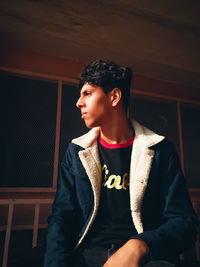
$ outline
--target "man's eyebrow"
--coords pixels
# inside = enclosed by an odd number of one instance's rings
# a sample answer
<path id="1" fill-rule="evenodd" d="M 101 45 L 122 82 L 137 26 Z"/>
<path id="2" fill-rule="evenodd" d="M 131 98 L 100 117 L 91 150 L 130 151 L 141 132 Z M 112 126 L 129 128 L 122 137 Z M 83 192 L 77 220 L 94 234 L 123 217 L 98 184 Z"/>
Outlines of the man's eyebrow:
<path id="1" fill-rule="evenodd" d="M 84 93 L 85 92 L 90 91 L 90 92 L 95 90 L 90 88 L 86 88 L 80 91 L 80 95 Z"/>

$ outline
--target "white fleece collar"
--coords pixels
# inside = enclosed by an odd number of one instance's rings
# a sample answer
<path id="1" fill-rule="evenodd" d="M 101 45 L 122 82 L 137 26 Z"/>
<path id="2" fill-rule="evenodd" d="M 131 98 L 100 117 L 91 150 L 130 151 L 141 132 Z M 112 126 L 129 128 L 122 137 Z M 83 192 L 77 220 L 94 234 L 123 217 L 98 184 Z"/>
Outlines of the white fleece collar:
<path id="1" fill-rule="evenodd" d="M 146 147 L 150 147 L 160 142 L 164 139 L 164 136 L 161 136 L 157 134 L 145 127 L 138 123 L 137 121 L 133 120 L 131 122 L 133 127 L 135 131 L 135 142 L 136 140 L 144 146 Z M 72 143 L 76 144 L 84 148 L 89 148 L 98 137 L 100 132 L 100 128 L 98 127 L 96 127 L 92 129 L 87 133 L 79 137 L 72 140 Z"/>

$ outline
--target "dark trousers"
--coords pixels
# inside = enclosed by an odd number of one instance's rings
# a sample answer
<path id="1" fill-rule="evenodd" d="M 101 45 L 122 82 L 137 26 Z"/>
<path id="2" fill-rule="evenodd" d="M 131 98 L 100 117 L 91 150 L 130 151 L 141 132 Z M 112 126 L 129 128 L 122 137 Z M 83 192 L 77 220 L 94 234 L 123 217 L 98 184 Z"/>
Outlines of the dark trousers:
<path id="1" fill-rule="evenodd" d="M 84 246 L 79 248 L 74 254 L 72 258 L 73 262 L 71 267 L 102 267 L 111 255 L 112 256 L 120 247 L 113 244 L 110 248 L 105 248 L 97 246 Z M 165 261 L 149 261 L 151 262 L 145 263 L 141 266 L 148 267 L 175 267 L 175 265 L 169 262 Z"/>

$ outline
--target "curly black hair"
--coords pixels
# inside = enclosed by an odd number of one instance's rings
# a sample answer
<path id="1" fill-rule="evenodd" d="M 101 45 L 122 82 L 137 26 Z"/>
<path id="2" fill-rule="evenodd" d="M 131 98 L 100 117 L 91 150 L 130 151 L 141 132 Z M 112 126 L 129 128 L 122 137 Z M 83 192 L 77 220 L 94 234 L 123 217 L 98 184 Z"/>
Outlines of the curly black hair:
<path id="1" fill-rule="evenodd" d="M 128 109 L 130 94 L 130 90 L 132 77 L 133 75 L 132 70 L 128 67 L 122 67 L 118 65 L 111 61 L 98 60 L 92 62 L 83 68 L 80 74 L 79 81 L 79 88 L 81 89 L 83 85 L 87 82 L 101 87 L 105 93 L 107 93 L 111 91 L 115 88 L 119 88 L 120 89 L 122 93 L 122 97 L 123 105 L 126 111 Z"/>

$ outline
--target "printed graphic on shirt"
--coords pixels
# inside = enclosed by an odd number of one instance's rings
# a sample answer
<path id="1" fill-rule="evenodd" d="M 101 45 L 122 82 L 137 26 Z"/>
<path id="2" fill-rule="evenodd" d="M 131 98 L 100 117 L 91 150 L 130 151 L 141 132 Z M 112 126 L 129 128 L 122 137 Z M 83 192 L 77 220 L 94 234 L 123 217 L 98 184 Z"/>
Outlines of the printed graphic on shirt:
<path id="1" fill-rule="evenodd" d="M 109 189 L 116 188 L 114 189 L 121 190 L 127 190 L 127 189 L 129 186 L 129 180 L 128 173 L 124 173 L 123 176 L 112 174 L 110 174 L 108 168 L 106 164 L 104 164 L 102 168 L 102 177 L 104 177 L 102 186 L 107 187 Z"/>
<path id="2" fill-rule="evenodd" d="M 123 243 L 129 239 L 137 233 L 134 227 L 130 207 L 129 184 L 129 177 L 130 163 L 133 139 L 129 142 L 126 143 L 130 145 L 118 144 L 111 145 L 98 142 L 98 147 L 102 170 L 102 183 L 100 202 L 97 215 L 93 224 L 86 238 L 88 243 L 99 246 L 107 246 L 111 247 L 111 244 Z"/>

